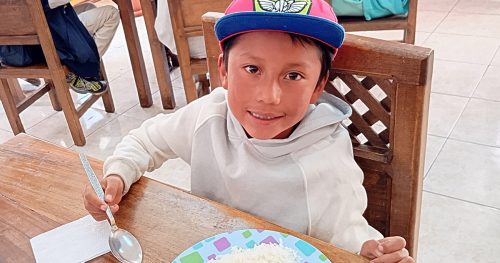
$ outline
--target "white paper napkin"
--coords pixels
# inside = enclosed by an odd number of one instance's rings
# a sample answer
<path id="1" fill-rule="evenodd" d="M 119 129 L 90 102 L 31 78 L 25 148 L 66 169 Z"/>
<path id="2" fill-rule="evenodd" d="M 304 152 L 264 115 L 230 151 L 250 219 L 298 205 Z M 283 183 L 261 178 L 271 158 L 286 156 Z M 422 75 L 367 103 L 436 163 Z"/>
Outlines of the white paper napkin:
<path id="1" fill-rule="evenodd" d="M 100 222 L 96 221 L 89 215 L 39 235 L 30 240 L 33 252 L 37 263 L 69 263 L 84 262 L 104 254 L 110 251 L 108 240 L 111 230 L 109 223 L 105 220 Z"/>

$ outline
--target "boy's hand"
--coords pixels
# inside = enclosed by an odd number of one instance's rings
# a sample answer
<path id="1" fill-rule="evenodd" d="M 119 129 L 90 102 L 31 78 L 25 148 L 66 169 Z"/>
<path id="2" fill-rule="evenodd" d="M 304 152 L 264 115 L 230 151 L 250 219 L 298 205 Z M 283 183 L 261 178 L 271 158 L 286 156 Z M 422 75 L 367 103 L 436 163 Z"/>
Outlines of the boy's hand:
<path id="1" fill-rule="evenodd" d="M 363 256 L 371 259 L 370 263 L 390 263 L 394 262 L 403 263 L 415 263 L 414 259 L 409 256 L 409 251 L 405 248 L 406 242 L 404 238 L 397 236 L 393 237 L 389 237 L 378 240 L 370 240 L 363 243 L 360 253 Z"/>
<path id="2" fill-rule="evenodd" d="M 90 183 L 87 183 L 83 195 L 84 203 L 85 207 L 95 220 L 100 221 L 105 220 L 107 217 L 105 211 L 108 205 L 110 206 L 112 212 L 115 213 L 119 208 L 118 204 L 121 200 L 124 187 L 124 184 L 121 178 L 117 175 L 111 175 L 100 181 L 101 186 L 103 187 L 105 195 L 105 202 L 101 201 L 97 196 L 94 191 Z"/>

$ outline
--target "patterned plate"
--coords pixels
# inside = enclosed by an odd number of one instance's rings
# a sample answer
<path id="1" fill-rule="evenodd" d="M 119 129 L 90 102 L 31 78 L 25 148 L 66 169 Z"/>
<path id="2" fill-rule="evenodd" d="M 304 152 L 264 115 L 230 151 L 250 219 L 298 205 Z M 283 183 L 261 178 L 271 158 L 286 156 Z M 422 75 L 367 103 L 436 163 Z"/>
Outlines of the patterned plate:
<path id="1" fill-rule="evenodd" d="M 215 259 L 217 255 L 230 254 L 231 248 L 236 246 L 242 248 L 253 248 L 256 244 L 267 243 L 280 243 L 284 246 L 292 249 L 296 251 L 298 256 L 301 258 L 303 263 L 332 263 L 322 252 L 307 242 L 294 236 L 274 231 L 253 229 L 248 229 L 231 232 L 222 233 L 206 239 L 194 245 L 190 248 L 181 253 L 178 257 L 173 260 L 173 263 L 204 263 L 211 259 Z"/>

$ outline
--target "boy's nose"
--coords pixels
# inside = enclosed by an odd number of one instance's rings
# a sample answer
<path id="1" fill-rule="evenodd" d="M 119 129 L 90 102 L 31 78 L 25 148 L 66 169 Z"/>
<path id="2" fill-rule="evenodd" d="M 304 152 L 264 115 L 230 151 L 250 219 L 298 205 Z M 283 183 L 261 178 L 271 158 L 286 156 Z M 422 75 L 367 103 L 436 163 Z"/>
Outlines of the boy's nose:
<path id="1" fill-rule="evenodd" d="M 281 93 L 281 89 L 278 81 L 274 81 L 268 85 L 264 85 L 259 88 L 259 90 L 257 100 L 264 103 L 269 104 L 279 104 L 280 102 Z"/>

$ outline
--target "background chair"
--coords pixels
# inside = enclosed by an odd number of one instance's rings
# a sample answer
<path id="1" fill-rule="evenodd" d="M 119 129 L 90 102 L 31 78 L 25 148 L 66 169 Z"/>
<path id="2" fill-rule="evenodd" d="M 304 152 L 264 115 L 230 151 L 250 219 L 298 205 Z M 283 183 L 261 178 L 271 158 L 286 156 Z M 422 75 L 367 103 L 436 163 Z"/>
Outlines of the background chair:
<path id="1" fill-rule="evenodd" d="M 364 185 L 368 194 L 368 207 L 364 215 L 370 224 L 386 236 L 400 235 L 407 240 L 407 248 L 412 256 L 416 256 L 419 224 L 428 110 L 433 58 L 433 51 L 427 48 L 347 34 L 346 40 L 340 49 L 330 70 L 330 80 L 325 90 L 344 100 L 353 107 L 353 115 L 343 124 L 349 131 L 353 145 L 356 160 L 365 173 Z M 207 51 L 207 59 L 212 85 L 216 87 L 221 85 L 217 69 L 217 60 L 221 51 L 214 33 L 214 23 L 224 14 L 218 13 L 207 13 L 202 17 Z"/>
<path id="2" fill-rule="evenodd" d="M 75 145 L 84 146 L 86 141 L 79 119 L 91 106 L 95 102 L 102 97 L 106 112 L 114 112 L 114 104 L 109 90 L 100 96 L 93 95 L 88 98 L 77 108 L 73 102 L 65 76 L 66 74 L 55 48 L 40 0 L 0 0 L 0 12 L 4 20 L 0 24 L 0 45 L 41 45 L 46 60 L 46 64 L 23 67 L 0 67 L 0 97 L 8 119 L 14 134 L 25 132 L 19 114 L 46 93 L 49 93 L 54 110 L 63 111 Z M 47 82 L 37 90 L 22 100 L 14 99 L 9 82 L 18 78 L 45 78 Z M 103 65 L 101 62 L 101 77 L 107 80 Z"/>
<path id="3" fill-rule="evenodd" d="M 194 80 L 192 75 L 198 75 L 200 82 L 204 82 L 204 92 L 208 92 L 208 85 L 206 80 L 207 66 L 205 59 L 191 59 L 188 41 L 188 37 L 203 36 L 201 17 L 207 11 L 224 12 L 231 2 L 231 0 L 216 0 L 212 1 L 200 0 L 168 0 L 169 7 L 175 41 L 177 49 L 180 67 L 186 98 L 188 103 L 196 99 L 198 95 Z"/>
<path id="4" fill-rule="evenodd" d="M 397 15 L 374 19 L 367 22 L 364 17 L 338 17 L 339 23 L 342 24 L 347 32 L 362 31 L 392 30 L 404 30 L 404 34 L 402 42 L 410 44 L 414 44 L 415 40 L 416 27 L 417 5 L 417 0 L 409 0 L 409 8 L 407 16 L 403 16 Z M 326 1 L 331 4 L 331 0 L 324 0 Z"/>

